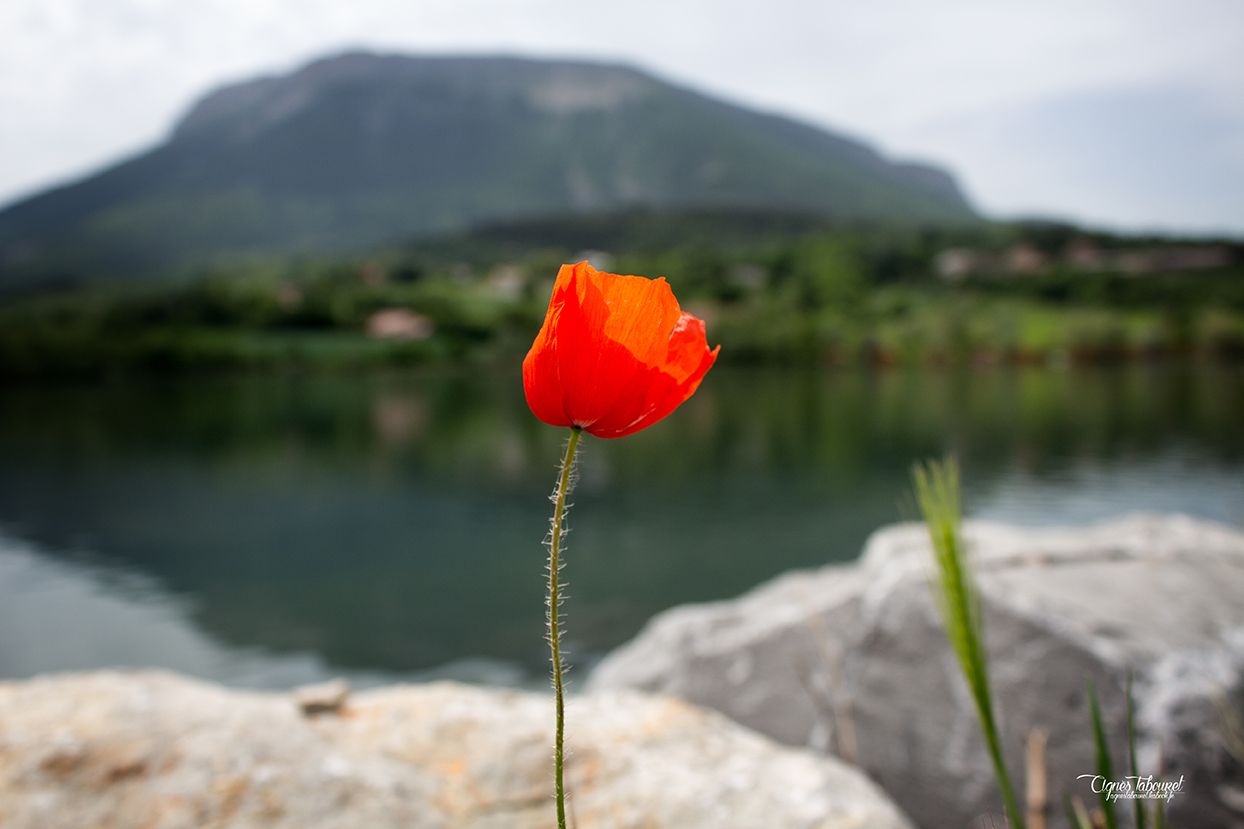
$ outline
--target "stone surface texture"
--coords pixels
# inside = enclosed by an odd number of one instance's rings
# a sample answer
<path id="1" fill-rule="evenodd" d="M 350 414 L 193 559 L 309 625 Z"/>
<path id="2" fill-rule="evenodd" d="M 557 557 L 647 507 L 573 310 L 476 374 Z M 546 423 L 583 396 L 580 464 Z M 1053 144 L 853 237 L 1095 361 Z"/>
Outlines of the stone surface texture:
<path id="1" fill-rule="evenodd" d="M 335 713 L 304 716 L 294 695 L 238 692 L 158 672 L 67 675 L 0 684 L 0 825 L 6 829 L 199 829 L 213 827 L 284 829 L 470 827 L 481 829 L 547 829 L 555 824 L 551 780 L 552 700 L 546 695 L 447 684 L 403 686 L 355 694 Z M 692 829 L 774 827 L 841 829 L 903 829 L 910 825 L 883 794 L 861 774 L 830 758 L 781 746 L 714 713 L 671 699 L 615 690 L 573 699 L 568 706 L 569 748 L 568 782 L 575 826 Z"/>
<path id="2" fill-rule="evenodd" d="M 1138 709 L 1141 771 L 1186 781 L 1169 812 L 1175 826 L 1215 829 L 1244 825 L 1244 535 L 1219 525 L 1180 516 L 1137 516 L 1089 527 L 1034 530 L 971 522 L 964 530 L 979 582 L 993 682 L 1012 777 L 1024 779 L 1024 746 L 1032 728 L 1044 730 L 1052 825 L 1059 825 L 1064 794 L 1093 798 L 1079 775 L 1095 771 L 1085 679 L 1094 678 L 1114 745 L 1115 770 L 1126 775 L 1124 683 L 1132 673 Z M 785 743 L 834 753 L 864 768 L 922 827 L 962 827 L 1001 809 L 971 700 L 944 635 L 933 589 L 932 552 L 923 526 L 909 523 L 878 531 L 857 563 L 785 575 L 735 600 L 676 608 L 655 618 L 638 637 L 602 661 L 589 680 L 592 690 L 634 688 L 670 694 L 719 711 Z"/>

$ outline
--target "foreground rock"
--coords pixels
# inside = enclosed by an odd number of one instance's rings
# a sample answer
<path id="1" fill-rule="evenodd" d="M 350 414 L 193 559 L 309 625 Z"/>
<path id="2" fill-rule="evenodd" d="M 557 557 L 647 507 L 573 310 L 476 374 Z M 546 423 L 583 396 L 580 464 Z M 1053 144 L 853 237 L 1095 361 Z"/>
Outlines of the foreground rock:
<path id="1" fill-rule="evenodd" d="M 1182 517 L 1138 517 L 1090 528 L 1036 531 L 973 523 L 965 530 L 976 559 L 994 680 L 1010 767 L 1022 781 L 1025 741 L 1032 726 L 1046 731 L 1050 810 L 1060 816 L 1065 793 L 1091 799 L 1087 781 L 1075 779 L 1094 770 L 1085 687 L 1086 676 L 1095 678 L 1115 743 L 1115 768 L 1126 775 L 1124 675 L 1135 672 L 1143 768 L 1186 783 L 1169 807 L 1174 826 L 1215 828 L 1244 824 L 1244 536 L 1223 527 Z M 923 526 L 905 524 L 876 533 L 858 564 L 784 576 L 734 601 L 673 609 L 652 621 L 638 638 L 606 659 L 590 678 L 593 689 L 631 687 L 670 693 L 715 709 L 784 742 L 838 753 L 867 770 L 919 824 L 929 827 L 962 827 L 981 815 L 1000 811 L 972 705 L 944 636 L 931 590 L 931 553 Z"/>
<path id="2" fill-rule="evenodd" d="M 235 692 L 169 675 L 105 673 L 0 684 L 0 825 L 7 829 L 114 827 L 161 829 L 212 827 L 404 827 L 541 827 L 555 824 L 551 796 L 551 699 L 539 695 L 442 684 L 374 691 L 353 698 L 337 713 L 305 717 L 292 696 Z M 828 829 L 901 829 L 908 824 L 869 781 L 835 760 L 781 747 L 715 715 L 677 701 L 615 691 L 570 702 L 571 758 L 567 772 L 577 827 L 593 827 L 824 827 Z"/>

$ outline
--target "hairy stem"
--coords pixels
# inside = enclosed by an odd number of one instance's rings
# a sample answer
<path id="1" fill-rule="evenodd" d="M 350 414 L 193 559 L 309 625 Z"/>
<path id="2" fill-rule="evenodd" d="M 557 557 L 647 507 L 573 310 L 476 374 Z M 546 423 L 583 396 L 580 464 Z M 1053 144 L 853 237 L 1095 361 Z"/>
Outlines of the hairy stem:
<path id="1" fill-rule="evenodd" d="M 574 482 L 573 468 L 581 431 L 574 427 L 570 433 L 560 471 L 557 485 L 552 497 L 554 508 L 549 539 L 548 583 L 548 631 L 551 654 L 552 672 L 556 711 L 555 754 L 555 783 L 558 829 L 567 829 L 564 787 L 564 702 L 561 650 L 559 575 L 561 564 L 560 556 L 567 499 Z"/>

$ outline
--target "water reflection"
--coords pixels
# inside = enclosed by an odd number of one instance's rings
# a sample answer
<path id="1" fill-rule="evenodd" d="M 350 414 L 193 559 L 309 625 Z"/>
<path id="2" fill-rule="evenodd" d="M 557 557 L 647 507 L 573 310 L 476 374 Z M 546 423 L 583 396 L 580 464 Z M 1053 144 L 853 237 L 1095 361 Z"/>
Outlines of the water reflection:
<path id="1" fill-rule="evenodd" d="M 47 670 L 79 670 L 155 666 L 192 675 L 211 677 L 242 687 L 291 687 L 345 674 L 353 686 L 365 687 L 397 679 L 453 678 L 497 684 L 516 684 L 524 678 L 509 664 L 467 659 L 429 672 L 413 672 L 398 676 L 390 672 L 349 670 L 327 664 L 314 652 L 275 653 L 260 647 L 235 646 L 216 641 L 189 620 L 189 601 L 167 594 L 155 579 L 119 568 L 59 560 L 15 539 L 0 535 L 0 646 L 6 676 L 27 676 Z"/>
<path id="2" fill-rule="evenodd" d="M 543 676 L 541 538 L 561 435 L 530 418 L 513 375 L 427 373 L 402 375 L 274 376 L 7 390 L 0 412 L 0 525 L 26 545 L 6 545 L 0 607 L 21 609 L 21 634 L 0 638 L 0 676 L 110 664 L 161 665 L 242 684 L 280 685 L 333 672 L 358 671 L 364 680 L 420 672 L 464 672 L 515 681 Z M 934 373 L 716 370 L 699 395 L 663 426 L 620 442 L 589 441 L 570 539 L 571 645 L 581 662 L 632 635 L 650 614 L 676 603 L 733 595 L 782 570 L 853 557 L 870 530 L 897 517 L 911 460 L 953 449 L 963 460 L 972 512 L 1027 523 L 1090 519 L 1137 509 L 1178 509 L 1244 525 L 1244 380 L 1238 370 L 1152 366 L 1100 371 L 992 370 Z M 29 574 L 37 564 L 45 585 L 64 580 L 60 601 L 34 601 Z"/>

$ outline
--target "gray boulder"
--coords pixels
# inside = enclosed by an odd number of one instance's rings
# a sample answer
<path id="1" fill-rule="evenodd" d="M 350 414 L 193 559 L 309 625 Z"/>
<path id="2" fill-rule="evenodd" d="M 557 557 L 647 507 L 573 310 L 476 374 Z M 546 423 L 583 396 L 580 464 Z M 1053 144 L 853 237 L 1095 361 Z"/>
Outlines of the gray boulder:
<path id="1" fill-rule="evenodd" d="M 1093 800 L 1083 774 L 1095 771 L 1085 680 L 1094 677 L 1114 743 L 1115 770 L 1126 775 L 1124 677 L 1133 673 L 1139 720 L 1141 771 L 1186 783 L 1168 811 L 1178 827 L 1244 826 L 1244 535 L 1221 526 L 1184 517 L 1139 516 L 1091 527 L 1033 530 L 971 522 L 965 530 L 980 585 L 995 696 L 1012 777 L 1023 781 L 1027 741 L 1033 728 L 1044 732 L 1048 810 L 1061 816 L 1065 794 Z M 929 828 L 958 827 L 1001 810 L 970 697 L 946 641 L 934 599 L 931 549 L 923 526 L 909 523 L 875 533 L 858 563 L 783 576 L 735 600 L 674 609 L 653 619 L 638 637 L 602 661 L 589 680 L 590 689 L 635 688 L 672 694 L 723 713 L 782 742 L 832 752 L 864 768 L 917 822 Z"/>
<path id="2" fill-rule="evenodd" d="M 284 695 L 238 692 L 161 673 L 99 673 L 0 683 L 0 825 L 5 829 L 262 827 L 266 829 L 476 827 L 547 829 L 555 823 L 551 791 L 552 697 L 447 684 L 399 687 L 362 693 L 307 717 L 304 699 Z M 568 705 L 568 779 L 577 827 L 747 828 L 776 827 L 903 829 L 910 825 L 870 781 L 836 760 L 785 747 L 681 701 L 617 690 L 574 699 Z"/>

